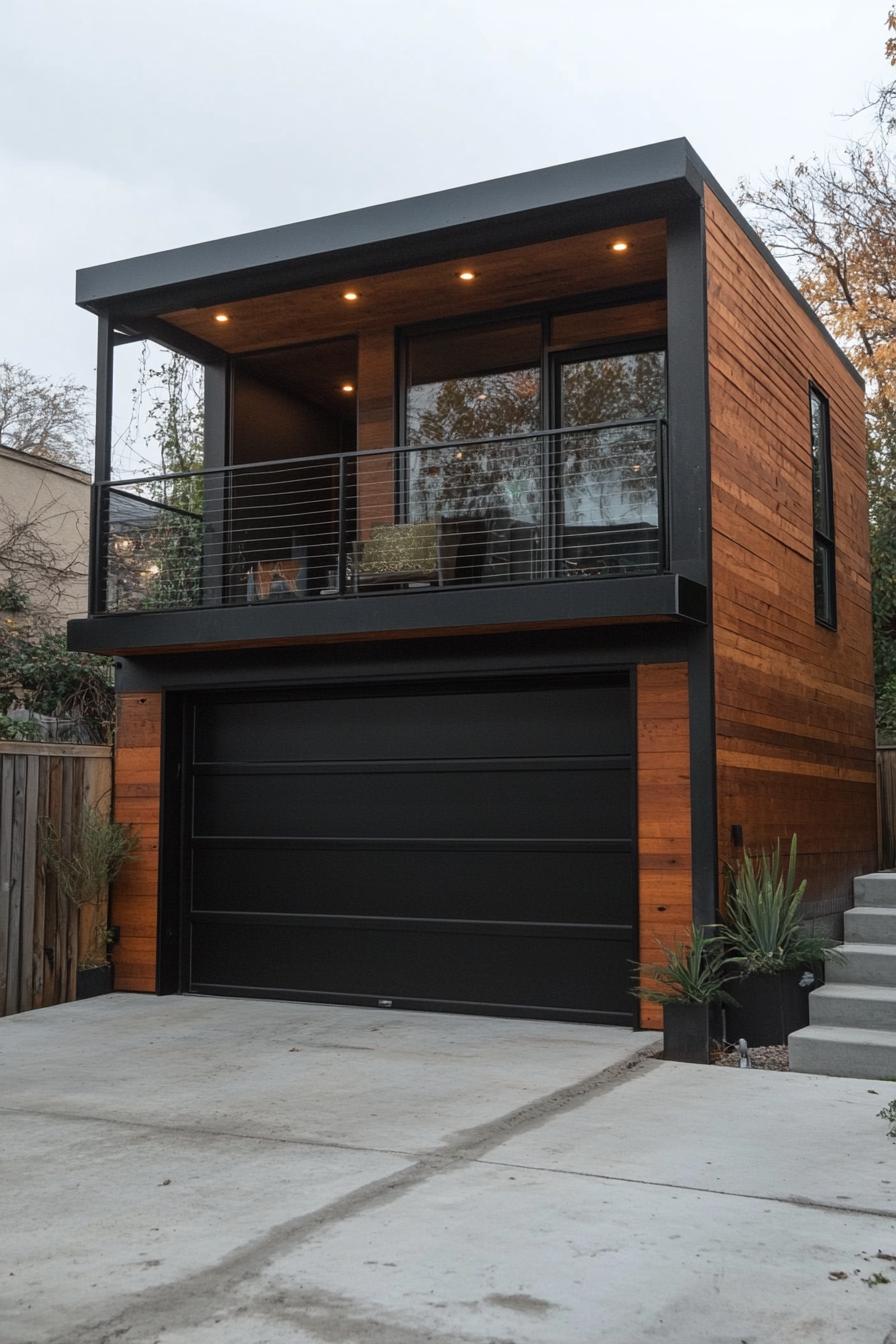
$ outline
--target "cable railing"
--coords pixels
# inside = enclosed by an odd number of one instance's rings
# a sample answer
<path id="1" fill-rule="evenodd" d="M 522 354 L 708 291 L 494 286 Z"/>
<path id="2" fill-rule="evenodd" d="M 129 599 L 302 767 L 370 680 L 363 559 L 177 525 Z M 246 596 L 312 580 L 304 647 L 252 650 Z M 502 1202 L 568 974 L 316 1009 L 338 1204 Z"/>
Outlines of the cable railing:
<path id="1" fill-rule="evenodd" d="M 653 417 L 495 438 L 273 460 L 98 484 L 94 488 L 94 611 L 114 614 L 362 596 L 378 593 L 643 575 L 665 568 L 665 421 Z"/>

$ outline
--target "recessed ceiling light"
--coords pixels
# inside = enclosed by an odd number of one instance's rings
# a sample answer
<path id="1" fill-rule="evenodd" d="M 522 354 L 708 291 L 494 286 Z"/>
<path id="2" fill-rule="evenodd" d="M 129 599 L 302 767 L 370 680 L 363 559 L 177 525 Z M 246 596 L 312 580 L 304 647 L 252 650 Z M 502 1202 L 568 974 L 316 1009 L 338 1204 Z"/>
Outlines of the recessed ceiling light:
<path id="1" fill-rule="evenodd" d="M 349 382 L 345 382 L 341 387 L 342 392 L 348 394 L 352 393 L 355 389 L 353 384 Z"/>
<path id="2" fill-rule="evenodd" d="M 225 323 L 230 320 L 229 316 L 225 313 L 216 313 L 215 316 L 215 321 L 219 323 Z"/>
<path id="3" fill-rule="evenodd" d="M 458 277 L 461 281 L 468 282 L 472 281 L 476 278 L 476 274 L 474 271 L 467 269 L 468 270 L 463 270 L 458 273 Z"/>
<path id="4" fill-rule="evenodd" d="M 616 240 L 610 246 L 610 250 L 617 253 L 622 253 L 628 250 L 629 244 L 623 240 Z"/>
<path id="5" fill-rule="evenodd" d="M 344 300 L 351 302 L 357 301 L 359 297 L 359 293 L 353 290 L 350 290 L 343 292 L 342 296 Z"/>

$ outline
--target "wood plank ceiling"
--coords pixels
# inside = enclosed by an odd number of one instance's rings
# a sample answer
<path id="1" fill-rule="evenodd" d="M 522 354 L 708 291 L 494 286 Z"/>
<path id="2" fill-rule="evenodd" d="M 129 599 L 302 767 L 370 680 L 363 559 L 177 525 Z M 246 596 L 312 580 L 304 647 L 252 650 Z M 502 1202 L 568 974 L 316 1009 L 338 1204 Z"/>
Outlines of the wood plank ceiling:
<path id="1" fill-rule="evenodd" d="M 238 301 L 216 307 L 192 308 L 163 314 L 166 321 L 228 352 L 238 353 L 455 316 L 461 316 L 663 280 L 665 275 L 665 221 L 653 220 L 614 229 L 555 239 L 546 242 L 370 276 L 349 277 L 337 283 Z M 461 271 L 473 271 L 475 279 L 467 283 L 458 278 Z M 613 251 L 612 243 L 621 240 L 627 243 L 626 251 Z M 354 291 L 359 297 L 352 303 L 342 295 Z M 227 315 L 226 323 L 216 320 L 219 313 Z"/>

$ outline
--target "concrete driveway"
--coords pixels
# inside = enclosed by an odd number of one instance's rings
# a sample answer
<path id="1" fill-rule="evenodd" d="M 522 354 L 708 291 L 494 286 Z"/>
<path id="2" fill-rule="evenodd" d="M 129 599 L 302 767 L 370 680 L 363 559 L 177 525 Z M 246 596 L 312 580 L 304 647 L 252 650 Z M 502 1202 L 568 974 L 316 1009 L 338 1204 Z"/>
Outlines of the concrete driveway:
<path id="1" fill-rule="evenodd" d="M 896 1147 L 875 1112 L 896 1093 L 896 1084 L 677 1066 L 637 1055 L 657 1038 L 606 1028 L 250 1001 L 115 996 L 9 1018 L 0 1023 L 0 1341 L 4 1344 L 544 1344 L 638 1344 L 655 1339 L 685 1344 L 896 1342 L 896 1257 L 896 1206 Z"/>

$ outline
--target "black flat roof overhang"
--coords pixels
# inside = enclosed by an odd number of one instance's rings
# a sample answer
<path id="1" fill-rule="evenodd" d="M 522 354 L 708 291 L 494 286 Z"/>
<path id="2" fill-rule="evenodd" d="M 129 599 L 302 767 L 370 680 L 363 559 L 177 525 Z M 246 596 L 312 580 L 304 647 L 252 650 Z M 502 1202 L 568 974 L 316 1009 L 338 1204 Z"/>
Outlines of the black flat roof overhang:
<path id="1" fill-rule="evenodd" d="M 403 200 L 81 269 L 76 274 L 76 304 L 98 314 L 109 312 L 120 326 L 183 308 L 199 307 L 426 264 L 454 256 L 481 253 L 667 215 L 677 207 L 701 201 L 705 185 L 723 202 L 860 384 L 864 382 L 789 277 L 684 137 Z"/>
<path id="2" fill-rule="evenodd" d="M 587 231 L 617 223 L 623 211 L 626 221 L 662 216 L 672 208 L 700 196 L 705 173 L 686 139 L 679 139 L 366 208 L 78 270 L 75 302 L 96 313 L 114 309 L 117 317 L 148 315 L 335 281 L 343 277 L 426 264 L 458 252 L 476 253 Z"/>

